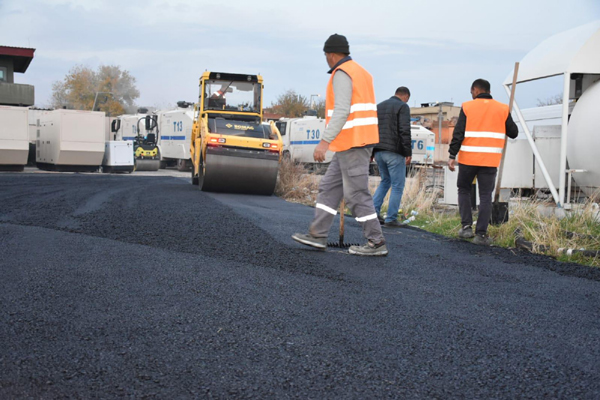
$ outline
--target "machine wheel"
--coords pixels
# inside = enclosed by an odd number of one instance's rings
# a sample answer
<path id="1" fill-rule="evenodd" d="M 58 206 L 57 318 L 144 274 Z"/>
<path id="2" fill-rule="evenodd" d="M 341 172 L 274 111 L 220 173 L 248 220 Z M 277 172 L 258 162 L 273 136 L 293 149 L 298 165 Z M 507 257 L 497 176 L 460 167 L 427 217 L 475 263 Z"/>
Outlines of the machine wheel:
<path id="1" fill-rule="evenodd" d="M 204 161 L 202 155 L 200 157 L 200 163 L 198 177 L 198 186 L 201 191 L 203 189 L 204 179 L 205 168 L 204 167 Z"/>
<path id="2" fill-rule="evenodd" d="M 159 166 L 160 169 L 166 169 L 167 166 L 167 162 L 162 160 L 161 159 Z"/>
<path id="3" fill-rule="evenodd" d="M 188 160 L 182 159 L 178 159 L 177 162 L 177 170 L 182 172 L 185 171 L 189 170 L 190 167 L 189 166 Z"/>

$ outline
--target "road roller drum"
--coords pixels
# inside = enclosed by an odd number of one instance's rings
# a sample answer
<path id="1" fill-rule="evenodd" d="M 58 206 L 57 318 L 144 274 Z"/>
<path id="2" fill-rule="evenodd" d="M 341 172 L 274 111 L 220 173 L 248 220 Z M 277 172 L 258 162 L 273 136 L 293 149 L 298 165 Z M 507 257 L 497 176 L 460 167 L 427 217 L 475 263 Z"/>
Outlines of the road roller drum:
<path id="1" fill-rule="evenodd" d="M 201 190 L 212 192 L 222 192 L 264 195 L 273 195 L 277 178 L 279 163 L 279 154 L 263 150 L 255 150 L 209 146 L 207 149 L 202 181 Z"/>

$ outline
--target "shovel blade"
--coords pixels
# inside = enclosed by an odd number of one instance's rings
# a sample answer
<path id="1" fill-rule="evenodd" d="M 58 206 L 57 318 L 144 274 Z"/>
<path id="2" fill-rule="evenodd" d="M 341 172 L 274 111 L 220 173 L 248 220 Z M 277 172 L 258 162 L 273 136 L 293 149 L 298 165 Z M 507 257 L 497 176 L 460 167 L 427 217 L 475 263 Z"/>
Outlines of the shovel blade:
<path id="1" fill-rule="evenodd" d="M 491 223 L 494 225 L 500 225 L 509 221 L 509 207 L 508 202 L 493 202 L 492 205 L 492 210 Z"/>

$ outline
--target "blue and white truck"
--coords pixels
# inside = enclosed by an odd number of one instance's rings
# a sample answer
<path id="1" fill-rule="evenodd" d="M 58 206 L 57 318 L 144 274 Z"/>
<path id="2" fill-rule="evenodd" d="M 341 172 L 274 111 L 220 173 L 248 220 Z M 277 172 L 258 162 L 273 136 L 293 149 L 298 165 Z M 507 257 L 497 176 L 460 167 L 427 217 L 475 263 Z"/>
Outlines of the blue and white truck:
<path id="1" fill-rule="evenodd" d="M 187 171 L 191 169 L 190 145 L 194 113 L 192 103 L 179 102 L 176 109 L 164 111 L 158 111 L 159 117 L 159 144 L 161 152 L 161 167 L 170 166 L 176 166 L 179 171 Z"/>
<path id="2" fill-rule="evenodd" d="M 283 156 L 295 161 L 307 164 L 314 164 L 313 153 L 316 146 L 320 141 L 325 129 L 325 120 L 314 116 L 305 116 L 302 118 L 282 118 L 275 123 L 283 139 Z M 324 163 L 328 164 L 331 160 L 333 156 L 334 152 L 327 152 Z"/>

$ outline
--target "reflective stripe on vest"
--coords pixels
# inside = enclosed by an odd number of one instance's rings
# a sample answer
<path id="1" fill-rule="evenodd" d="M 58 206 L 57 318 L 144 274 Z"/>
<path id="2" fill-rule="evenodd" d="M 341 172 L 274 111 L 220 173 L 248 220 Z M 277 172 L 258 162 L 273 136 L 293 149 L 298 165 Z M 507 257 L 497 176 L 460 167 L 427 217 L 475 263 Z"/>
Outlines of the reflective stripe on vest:
<path id="1" fill-rule="evenodd" d="M 350 112 L 346 122 L 338 135 L 330 144 L 329 149 L 332 151 L 344 151 L 354 147 L 359 147 L 379 143 L 379 138 L 377 114 L 377 105 L 375 99 L 373 84 L 373 80 L 370 74 L 356 62 L 351 60 L 342 64 L 334 70 L 328 84 L 326 98 L 326 125 L 328 125 L 333 113 L 335 98 L 333 88 L 333 77 L 338 70 L 342 70 L 350 76 L 353 88 L 352 93 Z"/>
<path id="2" fill-rule="evenodd" d="M 501 159 L 503 147 L 506 139 L 506 133 L 505 128 L 508 115 L 508 106 L 491 99 L 480 98 L 463 104 L 463 111 L 467 117 L 467 121 L 465 131 L 465 136 L 458 154 L 458 162 L 467 165 L 493 167 L 499 167 Z"/>

